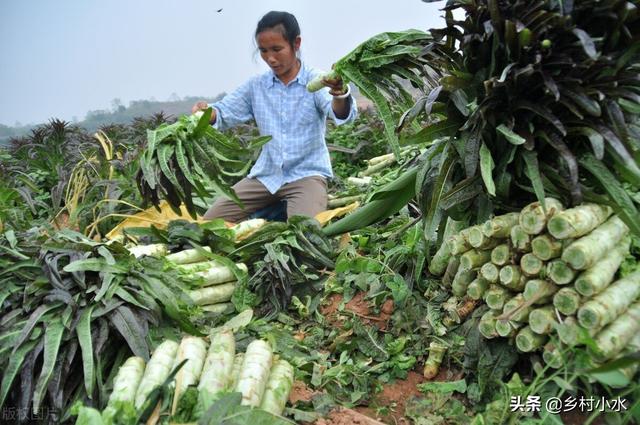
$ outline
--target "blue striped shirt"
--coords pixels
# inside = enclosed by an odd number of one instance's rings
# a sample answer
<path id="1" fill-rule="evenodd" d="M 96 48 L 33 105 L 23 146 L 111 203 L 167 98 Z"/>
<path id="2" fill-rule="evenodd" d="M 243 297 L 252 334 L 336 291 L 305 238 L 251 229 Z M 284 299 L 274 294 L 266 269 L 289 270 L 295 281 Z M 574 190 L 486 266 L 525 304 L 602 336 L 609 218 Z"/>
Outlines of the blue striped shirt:
<path id="1" fill-rule="evenodd" d="M 281 82 L 271 70 L 263 74 L 254 77 L 218 102 L 211 104 L 216 110 L 217 116 L 214 126 L 218 129 L 223 130 L 254 118 L 262 135 L 271 135 L 272 139 L 264 146 L 248 177 L 257 178 L 271 193 L 275 193 L 285 184 L 310 176 L 322 176 L 328 178 L 333 177 L 328 149 L 325 140 L 326 117 L 330 117 L 339 125 L 354 120 L 357 112 L 355 99 L 351 96 L 349 115 L 344 119 L 337 119 L 332 108 L 332 98 L 327 87 L 313 93 L 307 91 L 306 84 L 321 71 L 306 67 L 303 62 L 296 78 L 286 85 Z"/>

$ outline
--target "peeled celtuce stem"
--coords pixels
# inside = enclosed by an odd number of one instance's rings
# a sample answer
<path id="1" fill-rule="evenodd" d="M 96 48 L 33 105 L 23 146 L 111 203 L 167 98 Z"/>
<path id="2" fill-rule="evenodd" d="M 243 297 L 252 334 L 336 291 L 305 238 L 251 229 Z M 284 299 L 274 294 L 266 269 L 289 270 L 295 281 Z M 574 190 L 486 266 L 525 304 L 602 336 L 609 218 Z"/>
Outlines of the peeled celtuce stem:
<path id="1" fill-rule="evenodd" d="M 516 225 L 511 228 L 510 235 L 511 243 L 515 250 L 519 252 L 529 252 L 531 248 L 530 244 L 531 240 L 531 236 L 527 233 L 524 230 L 520 225 Z"/>
<path id="2" fill-rule="evenodd" d="M 491 254 L 491 250 L 481 250 L 473 249 L 466 252 L 460 256 L 460 268 L 464 270 L 469 270 L 477 268 L 482 266 L 486 262 L 490 261 Z"/>
<path id="3" fill-rule="evenodd" d="M 424 367 L 423 374 L 426 379 L 432 379 L 437 376 L 441 364 L 447 349 L 447 346 L 436 341 L 431 341 L 429 348 L 429 354 Z"/>
<path id="4" fill-rule="evenodd" d="M 534 279 L 527 282 L 523 292 L 523 296 L 526 301 L 532 301 L 533 304 L 545 304 L 551 301 L 554 294 L 558 291 L 558 287 L 554 284 L 548 281 L 539 279 Z"/>
<path id="5" fill-rule="evenodd" d="M 562 254 L 562 260 L 568 263 L 574 270 L 584 270 L 589 268 L 594 265 L 597 261 L 604 257 L 607 252 L 611 251 L 626 234 L 628 230 L 627 226 L 616 216 L 614 216 L 587 235 L 582 237 L 575 241 L 565 248 Z"/>
<path id="6" fill-rule="evenodd" d="M 282 415 L 288 399 L 293 384 L 294 376 L 294 372 L 293 368 L 286 360 L 280 359 L 275 363 L 270 372 L 266 387 L 260 406 L 260 408 L 274 415 Z"/>
<path id="7" fill-rule="evenodd" d="M 206 305 L 201 306 L 202 310 L 208 313 L 221 314 L 231 310 L 233 304 L 228 302 L 221 302 L 223 303 L 219 303 Z"/>
<path id="8" fill-rule="evenodd" d="M 182 339 L 177 352 L 174 364 L 178 364 L 184 360 L 188 360 L 175 375 L 175 390 L 173 398 L 173 402 L 171 412 L 175 414 L 178 404 L 183 393 L 189 386 L 197 384 L 201 374 L 205 359 L 207 349 L 207 345 L 203 338 L 188 336 Z"/>
<path id="9" fill-rule="evenodd" d="M 544 234 L 534 238 L 531 243 L 532 252 L 535 256 L 544 261 L 547 261 L 553 258 L 559 257 L 562 253 L 562 242 L 556 240 L 548 235 Z"/>
<path id="10" fill-rule="evenodd" d="M 236 278 L 233 272 L 230 268 L 225 266 L 219 267 L 214 266 L 209 269 L 205 271 L 197 272 L 193 274 L 195 277 L 202 278 L 202 286 L 218 285 L 219 284 L 232 281 L 236 279 Z M 237 263 L 236 267 L 245 273 L 249 270 L 246 265 L 242 263 Z"/>
<path id="11" fill-rule="evenodd" d="M 630 241 L 630 237 L 625 237 L 622 242 L 604 256 L 591 267 L 581 273 L 577 278 L 574 285 L 577 291 L 583 296 L 590 297 L 601 292 L 612 282 L 616 272 L 629 251 Z"/>
<path id="12" fill-rule="evenodd" d="M 154 388 L 160 385 L 166 380 L 170 373 L 178 350 L 179 345 L 176 341 L 165 340 L 156 348 L 145 369 L 144 374 L 136 392 L 135 403 L 136 409 L 140 409 L 144 404 L 148 396 Z"/>
<path id="13" fill-rule="evenodd" d="M 531 330 L 538 334 L 545 335 L 551 333 L 554 329 L 554 327 L 557 322 L 555 311 L 553 306 L 542 306 L 544 307 L 537 308 L 531 311 L 528 318 L 528 322 Z"/>
<path id="14" fill-rule="evenodd" d="M 182 265 L 187 264 L 196 263 L 207 260 L 207 256 L 203 255 L 201 250 L 197 249 L 188 249 L 167 255 L 165 258 L 172 263 L 178 265 Z M 211 248 L 207 247 L 202 247 L 202 251 L 211 252 Z"/>
<path id="15" fill-rule="evenodd" d="M 547 271 L 546 276 L 550 279 L 555 283 L 559 285 L 565 285 L 571 283 L 574 279 L 576 273 L 568 264 L 563 261 L 559 259 L 555 259 L 547 264 Z"/>
<path id="16" fill-rule="evenodd" d="M 140 245 L 129 247 L 128 251 L 137 258 L 144 256 L 150 256 L 161 257 L 165 256 L 168 251 L 168 247 L 166 244 L 158 243 L 159 244 Z"/>
<path id="17" fill-rule="evenodd" d="M 535 202 L 524 207 L 520 214 L 519 223 L 523 230 L 530 235 L 536 235 L 542 232 L 546 227 L 547 221 L 555 214 L 563 210 L 561 202 L 553 198 L 545 198 L 545 209 L 540 202 Z"/>
<path id="18" fill-rule="evenodd" d="M 198 386 L 198 394 L 197 411 L 204 412 L 212 405 L 218 393 L 232 389 L 232 378 L 235 356 L 235 338 L 232 332 L 227 330 L 215 333 L 211 337 L 211 342 L 204 363 Z"/>
<path id="19" fill-rule="evenodd" d="M 520 351 L 525 352 L 530 352 L 542 347 L 548 339 L 546 335 L 541 335 L 534 332 L 529 326 L 521 328 L 516 336 L 515 340 L 516 346 Z"/>
<path id="20" fill-rule="evenodd" d="M 480 270 L 480 275 L 486 280 L 491 283 L 497 283 L 499 280 L 499 267 L 492 263 L 485 263 Z"/>
<path id="21" fill-rule="evenodd" d="M 493 310 L 502 310 L 506 302 L 512 297 L 512 293 L 505 288 L 499 285 L 494 284 L 489 287 L 485 293 L 484 296 L 485 303 Z"/>
<path id="22" fill-rule="evenodd" d="M 538 276 L 544 268 L 544 262 L 531 253 L 527 253 L 521 257 L 520 262 L 520 266 L 523 273 L 524 274 L 529 277 L 533 277 Z"/>
<path id="23" fill-rule="evenodd" d="M 557 239 L 577 238 L 587 234 L 596 228 L 606 220 L 611 214 L 613 210 L 609 207 L 604 205 L 588 203 L 559 212 L 550 219 L 547 226 L 549 233 Z"/>
<path id="24" fill-rule="evenodd" d="M 490 339 L 494 338 L 498 336 L 496 329 L 496 319 L 500 313 L 495 311 L 489 310 L 481 316 L 478 326 L 479 331 L 485 338 Z"/>
<path id="25" fill-rule="evenodd" d="M 587 328 L 598 328 L 610 323 L 627 309 L 640 295 L 640 271 L 637 271 L 621 279 L 612 284 L 599 294 L 592 298 L 582 305 L 578 311 L 578 319 L 581 325 Z"/>
<path id="26" fill-rule="evenodd" d="M 145 368 L 145 361 L 140 357 L 135 356 L 127 359 L 120 367 L 113 381 L 113 390 L 109 398 L 108 406 L 115 407 L 116 403 L 134 402 L 137 389 L 142 379 Z"/>
<path id="27" fill-rule="evenodd" d="M 519 213 L 514 212 L 494 217 L 483 224 L 482 229 L 483 233 L 488 237 L 493 238 L 505 238 L 510 236 L 510 233 L 513 226 L 518 225 L 519 221 Z"/>
<path id="28" fill-rule="evenodd" d="M 241 240 L 249 236 L 266 224 L 268 222 L 264 219 L 258 218 L 254 218 L 243 221 L 235 225 L 231 228 L 234 233 L 234 237 L 235 241 Z"/>
<path id="29" fill-rule="evenodd" d="M 580 307 L 581 303 L 581 297 L 578 293 L 574 288 L 566 287 L 568 288 L 561 288 L 555 295 L 553 299 L 553 304 L 556 309 L 561 313 L 565 315 L 574 315 Z"/>
<path id="30" fill-rule="evenodd" d="M 209 286 L 187 292 L 188 296 L 193 300 L 194 304 L 199 305 L 208 305 L 226 302 L 230 300 L 236 287 L 236 282 L 230 282 L 217 285 Z"/>
<path id="31" fill-rule="evenodd" d="M 235 388 L 237 384 L 244 359 L 244 353 L 237 353 L 234 359 L 233 367 L 231 373 L 231 377 L 229 385 L 229 388 Z"/>
<path id="32" fill-rule="evenodd" d="M 503 266 L 509 263 L 511 256 L 511 252 L 508 244 L 500 244 L 494 248 L 491 252 L 491 262 L 498 266 Z"/>
<path id="33" fill-rule="evenodd" d="M 267 342 L 260 340 L 255 340 L 247 346 L 239 378 L 235 390 L 243 394 L 241 404 L 253 407 L 258 407 L 262 399 L 272 365 L 273 359 L 273 353 L 271 347 Z"/>
<path id="34" fill-rule="evenodd" d="M 640 331 L 640 301 L 630 306 L 627 310 L 596 335 L 594 344 L 589 351 L 596 361 L 604 361 L 610 359 L 622 351 L 625 347 Z"/>

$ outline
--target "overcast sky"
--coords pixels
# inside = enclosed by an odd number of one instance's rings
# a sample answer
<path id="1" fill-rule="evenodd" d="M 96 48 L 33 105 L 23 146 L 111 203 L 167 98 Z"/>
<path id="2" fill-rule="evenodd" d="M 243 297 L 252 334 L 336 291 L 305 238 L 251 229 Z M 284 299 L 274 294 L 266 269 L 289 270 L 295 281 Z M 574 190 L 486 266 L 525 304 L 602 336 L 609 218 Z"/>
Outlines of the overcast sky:
<path id="1" fill-rule="evenodd" d="M 303 59 L 314 67 L 325 69 L 366 39 L 381 32 L 415 28 L 424 30 L 443 26 L 443 2 L 427 4 L 419 0 L 143 0 L 0 0 L 0 124 L 11 125 L 43 122 L 52 117 L 68 120 L 83 119 L 88 110 L 111 109 L 113 99 L 118 98 L 126 106 L 133 100 L 149 99 L 166 100 L 173 94 L 180 96 L 212 96 L 232 90 L 248 78 L 267 69 L 255 51 L 253 36 L 258 19 L 270 10 L 285 10 L 295 14 L 301 26 Z"/>

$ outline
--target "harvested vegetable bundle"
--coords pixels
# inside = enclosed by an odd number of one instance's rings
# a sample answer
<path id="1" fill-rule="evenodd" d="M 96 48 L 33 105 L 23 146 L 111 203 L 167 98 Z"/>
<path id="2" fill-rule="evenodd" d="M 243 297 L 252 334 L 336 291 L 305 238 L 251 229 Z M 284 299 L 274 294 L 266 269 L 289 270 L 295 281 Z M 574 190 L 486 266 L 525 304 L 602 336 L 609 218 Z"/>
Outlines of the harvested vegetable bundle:
<path id="1" fill-rule="evenodd" d="M 209 124 L 213 110 L 208 109 L 200 118 L 194 115 L 181 117 L 174 124 L 163 124 L 156 129 L 147 133 L 147 146 L 140 158 L 140 169 L 136 179 L 139 190 L 145 202 L 150 202 L 157 207 L 161 199 L 166 199 L 173 210 L 178 213 L 183 202 L 192 218 L 196 218 L 196 209 L 191 195 L 194 190 L 203 200 L 209 196 L 209 191 L 212 187 L 216 192 L 240 203 L 232 188 L 225 180 L 226 177 L 235 177 L 244 175 L 251 165 L 251 161 L 247 161 L 243 158 L 270 140 L 270 136 L 256 139 L 247 147 L 217 131 Z"/>

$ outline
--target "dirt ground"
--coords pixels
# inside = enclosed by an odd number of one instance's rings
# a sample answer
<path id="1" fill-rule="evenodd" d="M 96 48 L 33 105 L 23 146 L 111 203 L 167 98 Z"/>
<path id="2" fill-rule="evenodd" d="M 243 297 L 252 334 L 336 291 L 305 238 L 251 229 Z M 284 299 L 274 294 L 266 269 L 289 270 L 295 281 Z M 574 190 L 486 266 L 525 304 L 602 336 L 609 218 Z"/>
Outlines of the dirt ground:
<path id="1" fill-rule="evenodd" d="M 372 313 L 369 299 L 365 299 L 366 294 L 362 292 L 358 292 L 352 299 L 345 304 L 344 310 L 351 312 L 362 319 L 363 323 L 374 325 L 384 331 L 387 327 L 393 311 L 393 299 L 386 300 L 382 305 L 380 313 L 376 315 Z M 320 307 L 321 314 L 326 317 L 328 322 L 340 328 L 344 323 L 344 319 L 340 317 L 342 313 L 339 309 L 343 299 L 342 294 L 332 294 L 328 299 L 326 303 Z"/>

